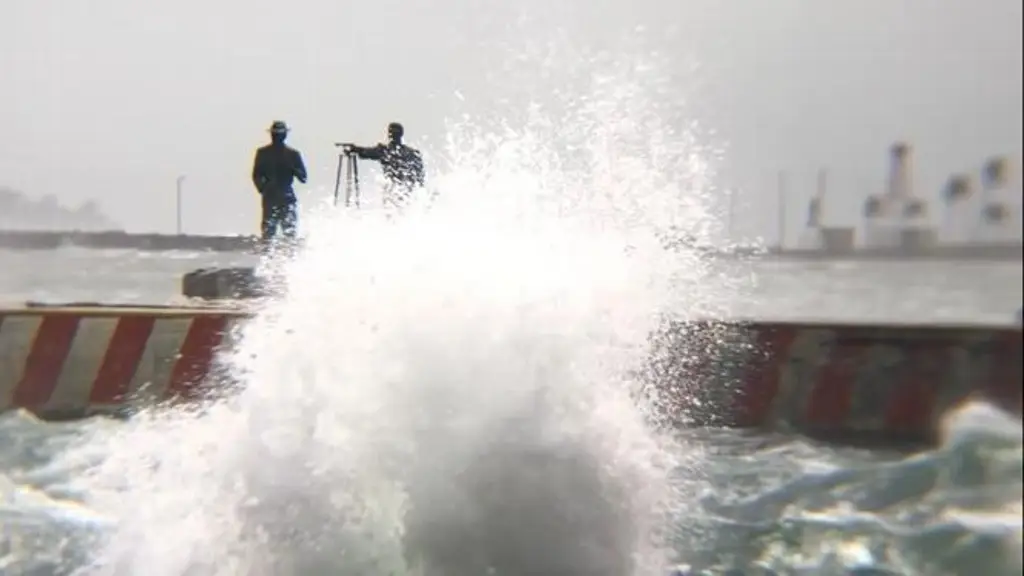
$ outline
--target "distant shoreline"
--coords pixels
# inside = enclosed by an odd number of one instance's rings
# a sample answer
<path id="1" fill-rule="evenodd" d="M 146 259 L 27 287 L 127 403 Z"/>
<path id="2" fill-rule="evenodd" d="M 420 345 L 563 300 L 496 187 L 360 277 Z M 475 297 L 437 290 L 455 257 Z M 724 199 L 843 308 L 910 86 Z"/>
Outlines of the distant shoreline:
<path id="1" fill-rule="evenodd" d="M 171 251 L 252 253 L 258 244 L 258 238 L 251 235 L 190 235 L 129 233 L 121 231 L 91 232 L 83 231 L 46 231 L 0 230 L 0 249 L 13 250 L 52 250 L 71 247 L 101 250 L 132 250 L 152 252 Z M 886 261 L 1021 262 L 1024 257 L 1024 244 L 1018 242 L 1003 244 L 936 245 L 932 247 L 913 249 L 885 248 L 859 248 L 845 252 L 829 252 L 822 250 L 743 247 L 731 248 L 702 247 L 698 249 L 715 258 L 747 260 L 841 262 L 846 261 Z"/>

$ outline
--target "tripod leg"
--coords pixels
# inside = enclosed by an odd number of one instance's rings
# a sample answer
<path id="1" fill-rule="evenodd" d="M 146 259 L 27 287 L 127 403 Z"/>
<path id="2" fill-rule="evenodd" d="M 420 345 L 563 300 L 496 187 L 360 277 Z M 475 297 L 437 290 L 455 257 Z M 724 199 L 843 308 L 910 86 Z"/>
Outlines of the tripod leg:
<path id="1" fill-rule="evenodd" d="M 352 166 L 352 176 L 355 195 L 355 200 L 357 208 L 360 206 L 360 190 L 359 183 L 358 164 L 357 160 L 354 156 L 350 161 Z"/>
<path id="2" fill-rule="evenodd" d="M 338 203 L 340 187 L 342 171 L 342 167 L 344 155 L 339 155 L 338 160 L 338 164 L 336 174 L 336 179 L 334 191 L 334 205 L 336 206 Z"/>
<path id="3" fill-rule="evenodd" d="M 346 168 L 345 199 L 345 205 L 346 207 L 350 206 L 352 197 L 353 163 L 353 157 L 349 154 L 345 154 Z"/>

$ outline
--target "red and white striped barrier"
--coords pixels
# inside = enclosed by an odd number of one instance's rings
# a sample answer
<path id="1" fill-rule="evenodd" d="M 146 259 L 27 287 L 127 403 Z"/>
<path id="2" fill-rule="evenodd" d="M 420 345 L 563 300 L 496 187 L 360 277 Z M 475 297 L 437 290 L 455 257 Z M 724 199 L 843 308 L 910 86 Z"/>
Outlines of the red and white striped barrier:
<path id="1" fill-rule="evenodd" d="M 967 400 L 985 400 L 1020 418 L 1022 410 L 1022 328 L 775 323 L 725 324 L 705 323 L 683 326 L 669 347 L 676 350 L 674 365 L 676 393 L 671 396 L 696 423 L 722 424 L 738 427 L 785 427 L 810 435 L 844 441 L 934 441 L 944 415 Z M 710 340 L 729 344 L 716 346 L 703 345 Z"/>
<path id="2" fill-rule="evenodd" d="M 945 413 L 968 398 L 987 399 L 1010 413 L 1021 415 L 1022 342 L 1021 327 L 862 326 L 763 322 L 746 324 L 694 323 L 679 325 L 664 342 L 673 360 L 661 365 L 657 381 L 665 387 L 683 422 L 719 424 L 741 427 L 788 427 L 801 432 L 844 440 L 875 436 L 882 441 L 931 439 Z M 212 368 L 218 349 L 229 344 L 231 326 L 247 316 L 238 310 L 70 307 L 0 310 L 0 411 L 22 407 L 45 418 L 74 417 L 123 409 L 167 399 L 193 397 Z"/>
<path id="3" fill-rule="evenodd" d="M 224 342 L 232 323 L 241 318 L 243 314 L 227 311 L 188 309 L 71 307 L 0 310 L 0 412 L 14 408 L 25 408 L 45 418 L 73 418 L 99 412 L 112 412 L 140 402 L 145 403 L 190 395 L 210 370 L 217 348 Z"/>

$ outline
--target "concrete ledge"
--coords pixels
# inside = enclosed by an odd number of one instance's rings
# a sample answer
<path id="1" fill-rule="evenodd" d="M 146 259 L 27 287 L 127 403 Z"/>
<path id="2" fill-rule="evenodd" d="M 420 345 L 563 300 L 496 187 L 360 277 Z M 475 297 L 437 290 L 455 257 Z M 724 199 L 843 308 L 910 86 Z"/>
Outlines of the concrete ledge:
<path id="1" fill-rule="evenodd" d="M 47 304 L 30 302 L 22 306 L 0 306 L 0 317 L 7 316 L 70 315 L 86 318 L 91 317 L 119 318 L 136 316 L 168 318 L 189 318 L 207 316 L 227 316 L 241 319 L 251 316 L 251 312 L 242 307 L 228 307 L 221 303 L 214 305 L 184 307 L 180 306 L 144 305 L 114 305 L 98 303 L 77 303 Z"/>
<path id="2" fill-rule="evenodd" d="M 783 430 L 854 444 L 862 440 L 883 444 L 930 443 L 948 412 L 969 399 L 983 399 L 1020 418 L 1022 411 L 1022 334 L 1020 326 L 945 326 L 762 322 L 695 321 L 679 323 L 652 337 L 652 366 L 648 377 L 661 396 L 663 413 L 680 426 L 723 426 Z M 64 419 L 95 414 L 126 415 L 138 408 L 166 402 L 195 402 L 229 385 L 218 362 L 219 353 L 233 344 L 234 328 L 251 314 L 242 309 L 111 307 L 77 304 L 0 309 L 0 410 L 25 409 L 44 419 Z"/>

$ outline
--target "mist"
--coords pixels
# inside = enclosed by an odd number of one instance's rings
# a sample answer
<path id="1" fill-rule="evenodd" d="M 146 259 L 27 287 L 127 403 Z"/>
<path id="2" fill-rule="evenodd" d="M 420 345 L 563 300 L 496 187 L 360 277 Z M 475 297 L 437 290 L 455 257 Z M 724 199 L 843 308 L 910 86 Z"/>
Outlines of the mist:
<path id="1" fill-rule="evenodd" d="M 887 146 L 897 138 L 914 144 L 919 193 L 933 198 L 951 171 L 976 170 L 988 155 L 1005 154 L 1019 167 L 1022 141 L 1021 4 L 1018 0 L 936 0 L 929 2 L 870 0 L 781 0 L 735 3 L 712 0 L 580 0 L 483 3 L 466 0 L 381 0 L 359 3 L 296 0 L 287 4 L 265 0 L 148 4 L 130 0 L 6 0 L 0 8 L 0 119 L 8 132 L 0 145 L 0 183 L 35 197 L 51 195 L 70 207 L 95 199 L 104 213 L 130 231 L 174 231 L 175 179 L 184 174 L 184 228 L 188 233 L 253 233 L 258 224 L 258 201 L 248 177 L 253 153 L 272 120 L 283 119 L 294 128 L 289 141 L 304 154 L 312 180 L 297 191 L 304 210 L 331 195 L 336 141 L 378 142 L 388 121 L 403 121 L 409 143 L 424 149 L 429 170 L 440 170 L 446 119 L 465 113 L 501 117 L 545 97 L 542 52 L 552 40 L 599 49 L 659 54 L 668 63 L 664 72 L 677 91 L 663 94 L 666 106 L 679 108 L 678 123 L 700 120 L 708 145 L 724 150 L 715 178 L 717 188 L 740 188 L 736 234 L 773 236 L 774 219 L 758 215 L 775 212 L 774 171 L 791 169 L 794 194 L 810 193 L 818 166 L 828 165 L 839 204 L 831 212 L 852 210 L 883 185 Z"/>

